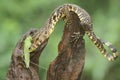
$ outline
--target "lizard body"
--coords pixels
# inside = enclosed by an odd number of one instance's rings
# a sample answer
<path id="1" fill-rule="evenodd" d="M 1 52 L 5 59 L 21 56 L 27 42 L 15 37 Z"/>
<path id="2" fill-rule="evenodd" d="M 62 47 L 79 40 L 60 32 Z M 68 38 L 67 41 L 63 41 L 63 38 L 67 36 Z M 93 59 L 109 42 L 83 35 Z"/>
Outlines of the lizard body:
<path id="1" fill-rule="evenodd" d="M 31 36 L 27 36 L 25 40 L 24 41 L 24 56 L 23 54 L 25 64 L 27 69 L 28 67 L 29 69 L 30 59 L 30 55 L 29 48 L 31 45 L 31 41 L 32 37 Z"/>
<path id="2" fill-rule="evenodd" d="M 35 35 L 32 36 L 32 38 L 31 43 L 32 43 L 29 49 L 30 51 L 31 52 L 32 52 L 39 46 L 47 39 L 48 39 L 51 34 L 54 30 L 54 28 L 57 22 L 61 19 L 65 20 L 66 21 L 69 16 L 68 15 L 69 12 L 73 12 L 78 15 L 80 22 L 80 23 L 83 28 L 83 29 L 90 39 L 97 47 L 104 56 L 105 57 L 110 61 L 114 61 L 117 58 L 118 54 L 117 50 L 111 45 L 113 44 L 110 44 L 107 42 L 100 40 L 102 39 L 97 38 L 94 32 L 93 33 L 92 21 L 90 15 L 83 9 L 76 5 L 72 4 L 65 4 L 61 6 L 54 10 L 54 11 L 49 18 L 45 24 L 43 28 L 42 28 L 38 31 L 37 31 Z M 106 48 L 105 50 L 104 45 L 108 46 L 113 53 L 113 55 L 107 53 Z"/>

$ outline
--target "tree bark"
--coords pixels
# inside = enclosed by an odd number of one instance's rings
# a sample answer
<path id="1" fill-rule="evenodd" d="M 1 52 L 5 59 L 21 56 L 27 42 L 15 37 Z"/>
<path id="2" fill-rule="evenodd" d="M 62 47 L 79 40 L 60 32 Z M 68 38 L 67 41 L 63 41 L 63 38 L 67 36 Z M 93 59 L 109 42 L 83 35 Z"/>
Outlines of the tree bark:
<path id="1" fill-rule="evenodd" d="M 83 70 L 85 59 L 85 43 L 83 37 L 85 33 L 80 24 L 80 22 L 77 15 L 75 13 L 71 12 L 70 11 L 70 15 L 67 21 L 68 21 L 70 22 L 66 22 L 64 30 L 64 33 L 62 39 L 59 44 L 58 47 L 58 53 L 59 53 L 55 60 L 51 62 L 51 63 L 48 70 L 47 75 L 47 80 L 80 80 L 81 75 Z M 73 33 L 77 32 L 75 33 L 79 32 L 80 33 L 79 35 Z M 77 36 L 78 36 L 80 37 L 78 38 Z M 76 37 L 77 39 L 75 39 Z"/>
<path id="2" fill-rule="evenodd" d="M 38 49 L 31 53 L 30 54 L 30 67 L 28 68 L 26 68 L 23 57 L 23 46 L 25 38 L 30 35 L 34 35 L 34 33 L 38 30 L 36 29 L 32 29 L 30 30 L 24 35 L 23 36 L 18 42 L 14 50 L 12 55 L 11 60 L 10 66 L 7 74 L 6 80 L 39 80 L 38 70 L 38 66 L 35 65 L 39 65 L 39 58 L 42 51 L 46 45 L 48 40 L 44 41 L 38 48 Z"/>
<path id="3" fill-rule="evenodd" d="M 47 80 L 80 80 L 81 75 L 83 70 L 85 59 L 85 43 L 83 37 L 85 33 L 81 25 L 77 15 L 73 12 L 70 12 L 69 15 L 71 15 L 67 18 L 62 39 L 59 44 L 58 47 L 58 53 L 59 53 L 55 60 L 51 62 L 51 63 L 47 72 Z M 14 50 L 12 55 L 11 62 L 7 75 L 6 80 L 39 80 L 39 78 L 38 71 L 39 67 L 35 65 L 39 65 L 39 58 L 42 51 L 47 44 L 48 40 L 48 39 L 43 42 L 38 48 L 38 49 L 31 53 L 30 54 L 30 67 L 28 68 L 26 68 L 23 57 L 23 46 L 25 38 L 30 35 L 34 35 L 37 31 L 37 29 L 33 29 L 29 31 L 18 41 L 18 42 Z"/>

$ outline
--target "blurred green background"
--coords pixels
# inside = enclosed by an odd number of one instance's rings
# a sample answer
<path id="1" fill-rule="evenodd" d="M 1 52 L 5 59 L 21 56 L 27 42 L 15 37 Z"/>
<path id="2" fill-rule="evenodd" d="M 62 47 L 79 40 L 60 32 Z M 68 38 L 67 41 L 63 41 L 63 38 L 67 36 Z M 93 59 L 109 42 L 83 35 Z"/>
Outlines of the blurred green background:
<path id="1" fill-rule="evenodd" d="M 31 28 L 38 28 L 42 27 L 47 19 L 55 8 L 65 3 L 73 3 L 78 5 L 85 9 L 91 16 L 94 24 L 94 32 L 101 38 L 107 41 L 110 41 L 118 50 L 120 52 L 120 25 L 120 1 L 118 0 L 0 0 L 0 80 L 5 80 L 6 75 L 10 62 L 13 49 L 14 49 L 17 42 L 25 32 L 29 30 Z M 89 37 L 85 36 L 86 46 L 86 58 L 84 70 L 82 76 L 82 80 L 120 80 L 120 58 L 113 62 L 106 61 L 108 60 L 104 58 L 99 51 L 94 45 L 88 38 Z M 54 60 L 57 55 L 57 46 L 61 38 L 63 30 L 63 29 L 64 28 L 59 26 L 64 26 L 64 22 L 62 20 L 57 23 L 55 30 L 52 35 L 50 39 L 48 44 L 44 50 L 43 53 L 40 58 L 40 66 L 39 64 L 40 70 L 40 76 L 42 80 L 45 80 L 46 72 L 48 71 L 46 71 L 51 61 Z"/>

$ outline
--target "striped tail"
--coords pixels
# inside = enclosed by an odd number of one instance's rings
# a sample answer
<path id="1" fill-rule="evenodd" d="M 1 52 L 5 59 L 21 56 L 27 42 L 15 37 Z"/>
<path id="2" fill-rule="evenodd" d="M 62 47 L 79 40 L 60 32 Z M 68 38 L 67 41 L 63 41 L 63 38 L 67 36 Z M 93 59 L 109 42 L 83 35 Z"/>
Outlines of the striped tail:
<path id="1" fill-rule="evenodd" d="M 118 57 L 118 53 L 116 49 L 114 48 L 110 42 L 107 42 L 100 39 L 96 37 L 97 36 L 93 33 L 95 32 L 90 31 L 86 31 L 86 33 L 91 40 L 97 47 L 100 51 L 104 57 L 106 57 L 109 61 L 113 61 Z M 106 46 L 111 50 L 112 54 L 109 54 L 104 47 L 104 44 Z"/>

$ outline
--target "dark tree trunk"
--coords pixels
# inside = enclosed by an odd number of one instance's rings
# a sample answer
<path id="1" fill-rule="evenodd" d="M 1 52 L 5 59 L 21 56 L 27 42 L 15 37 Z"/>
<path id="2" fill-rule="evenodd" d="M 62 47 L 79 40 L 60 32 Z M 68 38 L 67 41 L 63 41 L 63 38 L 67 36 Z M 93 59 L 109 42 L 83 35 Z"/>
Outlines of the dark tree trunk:
<path id="1" fill-rule="evenodd" d="M 52 62 L 51 63 L 47 72 L 47 80 L 80 80 L 81 75 L 83 70 L 85 59 L 85 43 L 83 37 L 85 33 L 80 24 L 80 22 L 77 15 L 75 13 L 71 12 L 68 14 L 70 15 L 68 18 L 66 21 L 66 22 L 62 39 L 59 44 L 58 49 L 58 53 L 59 53 L 55 60 Z M 34 33 L 38 30 L 33 29 L 29 31 L 18 41 L 18 42 L 14 50 L 12 55 L 11 62 L 7 75 L 6 80 L 39 80 L 38 70 L 38 66 L 35 66 L 39 64 L 39 58 L 42 51 L 47 44 L 48 40 L 48 39 L 43 42 L 38 48 L 38 49 L 31 53 L 30 54 L 30 67 L 28 68 L 25 67 L 25 65 L 23 57 L 23 43 L 26 37 L 30 35 L 34 35 Z"/>
<path id="2" fill-rule="evenodd" d="M 65 25 L 64 32 L 62 39 L 59 44 L 58 49 L 58 53 L 59 53 L 55 60 L 52 62 L 51 63 L 48 70 L 47 75 L 47 80 L 80 80 L 81 75 L 83 70 L 85 59 L 85 43 L 83 37 L 85 33 L 80 24 L 80 22 L 77 15 L 75 13 L 71 12 L 70 11 L 70 15 L 67 21 L 70 21 Z M 79 35 L 75 35 L 74 32 L 80 32 L 80 35 Z M 77 36 L 79 36 L 79 39 L 74 39 L 78 37 Z M 76 36 L 76 37 L 70 37 L 72 36 Z"/>
<path id="3" fill-rule="evenodd" d="M 7 75 L 6 80 L 39 80 L 38 70 L 38 66 L 35 65 L 39 65 L 39 58 L 41 53 L 43 49 L 46 45 L 47 44 L 47 40 L 42 43 L 37 50 L 31 53 L 30 54 L 30 67 L 28 68 L 25 67 L 25 64 L 23 60 L 24 60 L 23 57 L 23 43 L 26 37 L 30 35 L 34 35 L 34 33 L 38 30 L 33 29 L 29 31 L 18 41 L 18 42 L 14 50 L 12 55 L 11 62 Z"/>

